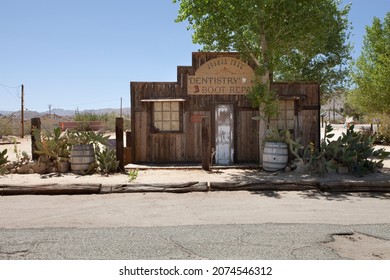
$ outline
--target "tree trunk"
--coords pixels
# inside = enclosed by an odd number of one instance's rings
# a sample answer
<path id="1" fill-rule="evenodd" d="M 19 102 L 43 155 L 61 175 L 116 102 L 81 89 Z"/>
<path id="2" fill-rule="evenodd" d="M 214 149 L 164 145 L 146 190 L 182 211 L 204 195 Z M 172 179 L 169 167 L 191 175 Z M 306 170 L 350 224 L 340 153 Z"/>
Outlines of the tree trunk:
<path id="1" fill-rule="evenodd" d="M 265 34 L 261 34 L 260 38 L 261 44 L 261 49 L 264 71 L 263 75 L 261 77 L 261 83 L 267 86 L 266 92 L 270 90 L 270 79 L 269 60 L 267 52 L 268 52 L 267 40 L 266 39 Z M 268 118 L 265 114 L 264 109 L 265 104 L 260 104 L 259 109 L 260 120 L 259 121 L 259 162 L 261 167 L 263 164 L 263 148 L 266 136 L 266 133 Z"/>

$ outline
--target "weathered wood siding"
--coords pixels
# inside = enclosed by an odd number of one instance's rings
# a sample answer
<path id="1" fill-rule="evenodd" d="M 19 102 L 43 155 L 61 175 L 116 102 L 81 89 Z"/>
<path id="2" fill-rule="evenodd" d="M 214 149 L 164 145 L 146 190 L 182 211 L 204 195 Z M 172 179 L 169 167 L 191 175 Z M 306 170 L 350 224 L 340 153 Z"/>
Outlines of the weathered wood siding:
<path id="1" fill-rule="evenodd" d="M 320 136 L 320 106 L 319 83 L 300 82 L 302 83 L 276 83 L 272 84 L 272 88 L 276 90 L 278 94 L 281 98 L 294 98 L 296 105 L 296 121 L 294 130 L 296 138 L 300 138 L 303 145 L 306 146 L 311 142 L 315 143 L 317 147 L 319 146 Z"/>
<path id="2" fill-rule="evenodd" d="M 132 123 L 131 131 L 132 162 L 141 163 L 150 163 L 201 162 L 202 143 L 201 139 L 201 122 L 194 121 L 193 116 L 204 116 L 210 129 L 211 148 L 215 148 L 215 133 L 214 129 L 215 113 L 215 105 L 220 104 L 234 104 L 234 151 L 234 162 L 259 162 L 258 131 L 258 122 L 253 120 L 253 117 L 258 115 L 257 110 L 252 108 L 245 95 L 187 95 L 187 75 L 193 75 L 200 66 L 210 60 L 219 57 L 238 57 L 237 53 L 193 53 L 193 66 L 178 66 L 177 82 L 131 82 L 130 86 Z M 294 116 L 293 120 L 295 124 L 294 131 L 296 137 L 301 137 L 302 143 L 306 145 L 311 142 L 319 143 L 319 87 L 317 83 L 275 83 L 271 85 L 282 98 L 294 100 Z M 145 99 L 161 99 L 164 98 L 170 99 L 175 98 L 186 99 L 180 103 L 181 109 L 181 130 L 177 132 L 156 132 L 153 128 L 153 102 L 141 102 Z"/>

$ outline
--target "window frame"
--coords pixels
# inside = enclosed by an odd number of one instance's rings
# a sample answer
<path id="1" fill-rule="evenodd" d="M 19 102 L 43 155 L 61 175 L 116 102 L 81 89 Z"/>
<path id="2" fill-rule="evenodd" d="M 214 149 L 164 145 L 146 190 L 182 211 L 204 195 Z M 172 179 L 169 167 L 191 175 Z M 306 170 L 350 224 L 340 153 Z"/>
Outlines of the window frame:
<path id="1" fill-rule="evenodd" d="M 153 134 L 154 133 L 182 133 L 183 131 L 183 108 L 181 100 L 155 100 L 151 103 L 153 103 L 151 107 L 151 119 L 152 125 L 151 125 Z M 172 126 L 172 122 L 174 122 L 177 121 L 178 123 L 178 129 L 176 130 L 172 130 Z M 170 123 L 170 127 L 171 129 L 163 129 L 164 123 Z M 178 110 L 172 110 L 172 103 L 176 103 L 178 107 Z M 156 103 L 161 103 L 161 110 L 156 111 Z M 161 113 L 161 120 L 156 120 L 156 113 Z M 172 119 L 172 114 L 175 114 L 173 113 L 178 113 L 177 119 L 178 117 L 178 120 Z M 165 104 L 169 103 L 169 110 L 164 110 L 164 102 Z M 166 120 L 164 117 L 164 112 L 166 117 L 168 112 L 170 120 Z M 162 125 L 158 127 L 156 126 L 156 122 L 160 122 L 163 124 Z M 166 106 L 165 109 L 167 109 Z"/>

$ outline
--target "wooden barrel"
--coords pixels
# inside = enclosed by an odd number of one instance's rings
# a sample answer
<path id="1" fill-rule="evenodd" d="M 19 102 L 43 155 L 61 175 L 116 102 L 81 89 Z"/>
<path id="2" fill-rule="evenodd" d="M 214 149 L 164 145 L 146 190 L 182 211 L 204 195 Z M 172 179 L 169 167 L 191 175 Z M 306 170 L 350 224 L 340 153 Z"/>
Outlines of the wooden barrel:
<path id="1" fill-rule="evenodd" d="M 96 162 L 95 161 L 95 157 L 94 148 L 92 144 L 77 144 L 72 146 L 72 148 L 70 156 L 71 170 L 74 172 L 78 173 L 79 172 L 83 172 L 87 171 L 91 164 Z"/>
<path id="2" fill-rule="evenodd" d="M 263 169 L 267 171 L 276 171 L 284 169 L 287 165 L 288 159 L 288 152 L 287 145 L 286 143 L 274 142 L 266 142 L 265 144 L 263 156 Z"/>

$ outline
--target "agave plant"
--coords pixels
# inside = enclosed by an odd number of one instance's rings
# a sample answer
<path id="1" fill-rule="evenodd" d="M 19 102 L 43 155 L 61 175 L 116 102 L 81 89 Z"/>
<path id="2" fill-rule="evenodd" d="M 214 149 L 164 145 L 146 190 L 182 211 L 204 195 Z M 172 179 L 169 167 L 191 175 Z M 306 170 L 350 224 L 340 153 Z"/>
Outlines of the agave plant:
<path id="1" fill-rule="evenodd" d="M 39 129 L 34 129 L 33 134 L 36 140 L 37 138 L 36 145 L 37 149 L 35 150 L 35 154 L 47 156 L 51 160 L 68 160 L 70 156 L 69 145 L 69 140 L 67 136 L 61 133 L 61 129 L 57 126 L 52 132 L 45 136 L 41 137 L 41 133 Z"/>

